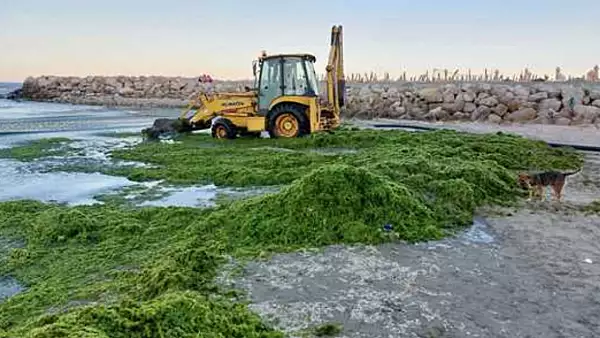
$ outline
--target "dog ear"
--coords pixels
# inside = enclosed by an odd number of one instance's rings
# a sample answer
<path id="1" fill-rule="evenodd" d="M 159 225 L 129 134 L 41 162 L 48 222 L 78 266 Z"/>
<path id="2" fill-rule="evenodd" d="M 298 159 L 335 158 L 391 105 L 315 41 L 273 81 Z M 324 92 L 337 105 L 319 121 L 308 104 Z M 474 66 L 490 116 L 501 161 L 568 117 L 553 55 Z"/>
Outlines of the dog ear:
<path id="1" fill-rule="evenodd" d="M 530 178 L 530 177 L 528 174 L 524 173 L 519 173 L 517 180 L 517 184 L 523 189 L 525 189 L 529 188 L 530 182 L 529 184 Z"/>

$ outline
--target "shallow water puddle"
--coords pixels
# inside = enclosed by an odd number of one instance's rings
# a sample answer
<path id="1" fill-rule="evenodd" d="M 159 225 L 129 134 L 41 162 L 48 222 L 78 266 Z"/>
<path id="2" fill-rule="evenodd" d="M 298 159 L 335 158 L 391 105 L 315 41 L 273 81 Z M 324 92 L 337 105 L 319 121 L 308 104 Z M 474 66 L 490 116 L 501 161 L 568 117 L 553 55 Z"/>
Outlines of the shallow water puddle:
<path id="1" fill-rule="evenodd" d="M 217 187 L 213 185 L 208 185 L 208 186 L 177 188 L 166 188 L 160 189 L 168 195 L 157 200 L 145 201 L 138 205 L 143 206 L 159 206 L 164 207 L 171 206 L 194 207 L 201 206 L 206 207 L 215 205 L 214 204 L 213 200 L 217 197 L 218 191 Z"/>
<path id="2" fill-rule="evenodd" d="M 486 220 L 483 217 L 475 216 L 472 225 L 468 228 L 462 231 L 455 236 L 447 238 L 437 241 L 433 241 L 414 244 L 414 246 L 429 249 L 427 250 L 448 249 L 454 247 L 458 244 L 467 245 L 488 245 L 493 244 L 496 240 L 489 230 L 489 227 Z"/>
<path id="3" fill-rule="evenodd" d="M 211 207 L 216 205 L 219 197 L 230 199 L 253 196 L 271 192 L 275 192 L 280 188 L 276 187 L 259 187 L 239 189 L 218 187 L 212 184 L 202 186 L 180 187 L 159 186 L 163 181 L 156 181 L 142 184 L 147 188 L 145 190 L 141 190 L 125 195 L 125 199 L 132 201 L 139 200 L 143 200 L 136 205 L 140 206 L 153 206 L 166 207 L 170 206 L 189 207 Z"/>
<path id="4" fill-rule="evenodd" d="M 54 201 L 73 205 L 99 203 L 92 196 L 112 190 L 135 184 L 135 183 L 123 177 L 110 176 L 97 173 L 71 173 L 61 172 L 43 173 L 31 172 L 24 168 L 20 162 L 7 160 L 0 160 L 0 193 L 0 201 L 23 199 L 32 199 L 47 202 Z"/>
<path id="5" fill-rule="evenodd" d="M 25 290 L 25 287 L 20 284 L 17 280 L 11 277 L 5 276 L 0 276 L 0 302 Z M 24 243 L 19 242 L 0 237 L 0 262 L 9 254 L 11 249 L 19 247 L 23 247 Z"/>
<path id="6" fill-rule="evenodd" d="M 330 148 L 322 148 L 312 149 L 309 151 L 325 155 L 332 155 L 349 154 L 353 154 L 359 152 L 355 149 L 345 148 L 337 148 L 334 147 Z"/>
<path id="7" fill-rule="evenodd" d="M 266 146 L 260 146 L 262 147 L 249 148 L 249 150 L 262 151 L 270 151 L 283 152 L 287 152 L 291 153 L 298 152 L 298 150 L 280 147 Z"/>
<path id="8" fill-rule="evenodd" d="M 0 302 L 4 301 L 4 300 L 17 294 L 25 290 L 25 288 L 15 279 L 11 277 L 0 277 Z"/>
<path id="9" fill-rule="evenodd" d="M 213 185 L 185 187 L 175 187 L 161 186 L 162 181 L 141 183 L 131 181 L 123 177 L 111 176 L 93 172 L 98 166 L 134 166 L 153 167 L 144 163 L 127 161 L 114 161 L 108 155 L 111 150 L 132 146 L 141 141 L 141 137 L 136 136 L 126 137 L 113 137 L 105 135 L 88 135 L 82 140 L 79 135 L 70 135 L 73 141 L 64 146 L 68 152 L 66 156 L 47 157 L 28 163 L 6 159 L 0 159 L 0 175 L 5 178 L 0 183 L 0 200 L 33 199 L 48 202 L 53 201 L 73 205 L 103 203 L 102 198 L 116 197 L 139 206 L 162 206 L 207 207 L 216 205 L 214 200 L 222 194 L 228 197 L 243 196 L 262 193 L 265 189 L 234 189 L 218 188 Z M 87 167 L 92 172 L 69 172 L 70 167 Z"/>
<path id="10" fill-rule="evenodd" d="M 74 141 L 64 146 L 68 152 L 67 156 L 47 157 L 28 163 L 7 159 L 0 159 L 0 201 L 23 199 L 32 199 L 47 202 L 56 202 L 74 205 L 99 203 L 93 196 L 113 191 L 126 186 L 138 184 L 123 177 L 105 175 L 98 173 L 51 171 L 56 168 L 67 168 L 71 166 L 86 166 L 90 167 L 112 165 L 144 165 L 140 163 L 124 162 L 114 163 L 107 155 L 112 150 L 133 145 L 140 141 L 140 137 L 117 138 L 111 137 L 86 135 L 86 139 L 77 139 L 82 136 L 74 132 L 60 137 L 71 137 Z M 11 146 L 19 142 L 27 141 L 29 139 L 13 139 L 5 146 Z"/>
<path id="11" fill-rule="evenodd" d="M 484 219 L 480 217 L 475 217 L 472 226 L 466 231 L 461 236 L 465 241 L 474 243 L 489 244 L 495 241 L 494 237 L 486 231 L 489 227 Z"/>

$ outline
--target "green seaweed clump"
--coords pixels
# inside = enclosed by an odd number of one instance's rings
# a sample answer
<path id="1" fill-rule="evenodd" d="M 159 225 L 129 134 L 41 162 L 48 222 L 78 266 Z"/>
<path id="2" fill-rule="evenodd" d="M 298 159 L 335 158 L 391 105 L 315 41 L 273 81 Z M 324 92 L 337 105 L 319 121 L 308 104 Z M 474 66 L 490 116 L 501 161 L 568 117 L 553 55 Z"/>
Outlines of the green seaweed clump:
<path id="1" fill-rule="evenodd" d="M 54 156 L 64 156 L 69 152 L 65 148 L 66 144 L 71 141 L 70 139 L 57 137 L 58 138 L 51 138 L 29 141 L 27 143 L 13 147 L 0 149 L 0 158 L 11 158 L 22 161 L 32 161 L 40 158 Z"/>
<path id="2" fill-rule="evenodd" d="M 221 300 L 213 300 L 201 294 L 191 291 L 173 293 L 167 292 L 148 302 L 141 303 L 132 301 L 123 301 L 119 305 L 86 307 L 65 314 L 44 316 L 36 323 L 36 327 L 30 331 L 28 336 L 32 338 L 80 337 L 101 338 L 184 337 L 237 337 L 260 338 L 284 338 L 283 334 L 266 327 L 261 321 L 259 317 L 249 312 L 245 306 Z"/>
<path id="3" fill-rule="evenodd" d="M 476 165 L 483 162 L 490 163 L 511 171 L 524 170 L 573 169 L 581 167 L 583 163 L 582 157 L 571 149 L 553 148 L 541 141 L 534 141 L 523 137 L 507 134 L 471 134 L 445 130 L 422 132 L 367 130 L 352 131 L 342 130 L 332 135 L 312 134 L 307 137 L 292 139 L 237 139 L 233 141 L 214 140 L 208 135 L 199 134 L 182 136 L 179 143 L 171 144 L 156 142 L 142 143 L 130 148 L 111 151 L 111 157 L 120 160 L 143 162 L 157 166 L 153 168 L 134 167 L 103 169 L 106 173 L 126 176 L 133 181 L 163 180 L 173 184 L 210 184 L 241 187 L 288 184 L 323 165 L 339 163 L 362 166 L 391 161 L 402 161 L 416 157 L 437 162 L 443 162 L 450 166 L 460 166 L 464 161 Z M 339 150 L 353 150 L 346 152 Z"/>
<path id="4" fill-rule="evenodd" d="M 314 170 L 277 193 L 260 196 L 232 203 L 228 208 L 214 213 L 206 218 L 208 228 L 220 229 L 227 240 L 233 248 L 276 247 L 280 248 L 318 246 L 340 243 L 379 243 L 388 238 L 383 231 L 385 225 L 390 224 L 399 238 L 411 241 L 440 238 L 443 234 L 434 214 L 419 197 L 402 184 L 393 182 L 387 177 L 370 172 L 364 168 L 357 168 L 346 165 L 337 164 L 319 168 Z"/>
<path id="5" fill-rule="evenodd" d="M 327 323 L 329 324 L 324 324 L 314 328 L 314 332 L 315 336 L 320 337 L 332 337 L 337 335 L 341 333 L 342 329 L 341 325 L 332 323 Z"/>
<path id="6" fill-rule="evenodd" d="M 600 200 L 596 200 L 584 206 L 582 209 L 585 213 L 589 215 L 592 214 L 596 214 L 600 215 Z"/>

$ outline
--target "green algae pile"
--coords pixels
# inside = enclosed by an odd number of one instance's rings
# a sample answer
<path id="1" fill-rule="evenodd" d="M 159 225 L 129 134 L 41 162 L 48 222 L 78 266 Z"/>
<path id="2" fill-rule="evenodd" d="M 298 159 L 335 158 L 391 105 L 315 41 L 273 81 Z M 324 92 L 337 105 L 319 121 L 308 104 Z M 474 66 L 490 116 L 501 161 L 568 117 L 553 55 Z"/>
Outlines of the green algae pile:
<path id="1" fill-rule="evenodd" d="M 283 337 L 282 333 L 266 325 L 241 302 L 234 301 L 236 293 L 216 285 L 214 279 L 227 257 L 250 258 L 269 253 L 342 243 L 360 243 L 375 244 L 392 240 L 420 241 L 441 238 L 471 223 L 474 209 L 485 204 L 511 204 L 523 193 L 515 185 L 515 171 L 526 169 L 571 169 L 582 165 L 582 157 L 569 150 L 551 148 L 544 144 L 509 135 L 474 135 L 445 131 L 418 133 L 391 131 L 341 131 L 333 135 L 316 135 L 294 140 L 242 139 L 231 141 L 213 140 L 203 135 L 185 136 L 176 144 L 146 143 L 113 152 L 112 157 L 155 164 L 157 168 L 131 168 L 105 169 L 138 180 L 162 179 L 175 184 L 213 183 L 225 186 L 286 185 L 279 192 L 237 200 L 212 208 L 131 208 L 117 203 L 73 207 L 29 201 L 0 202 L 0 237 L 25 240 L 26 246 L 12 249 L 7 257 L 0 257 L 0 275 L 10 275 L 23 282 L 28 289 L 0 304 L 0 337 Z"/>
<path id="2" fill-rule="evenodd" d="M 194 135 L 182 137 L 177 144 L 152 142 L 144 143 L 132 149 L 115 150 L 112 154 L 112 158 L 130 161 L 138 161 L 156 165 L 158 168 L 130 168 L 106 170 L 107 173 L 126 175 L 130 179 L 139 181 L 162 179 L 174 184 L 198 184 L 209 183 L 226 186 L 248 186 L 286 184 L 325 164 L 342 163 L 354 166 L 407 160 L 417 158 L 438 162 L 446 160 L 458 165 L 471 163 L 476 166 L 487 160 L 510 170 L 522 170 L 560 169 L 578 167 L 583 161 L 571 151 L 562 149 L 552 149 L 546 143 L 500 133 L 483 135 L 471 134 L 445 130 L 419 133 L 371 130 L 349 131 L 344 130 L 333 135 L 319 134 L 299 139 L 272 140 L 258 139 L 239 139 L 234 142 L 222 142 L 214 140 L 208 135 Z"/>
<path id="3" fill-rule="evenodd" d="M 32 161 L 42 157 L 57 156 L 62 156 L 67 154 L 67 153 L 63 146 L 71 141 L 69 138 L 50 138 L 38 140 L 35 140 L 9 148 L 4 148 L 0 149 L 0 158 L 11 158 L 22 161 Z"/>

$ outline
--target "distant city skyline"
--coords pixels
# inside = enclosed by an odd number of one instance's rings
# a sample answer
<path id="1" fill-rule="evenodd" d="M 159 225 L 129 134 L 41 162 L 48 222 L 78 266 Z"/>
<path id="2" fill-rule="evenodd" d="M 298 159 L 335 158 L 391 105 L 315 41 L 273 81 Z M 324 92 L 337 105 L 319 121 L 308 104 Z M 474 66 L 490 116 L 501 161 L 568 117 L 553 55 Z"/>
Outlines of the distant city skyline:
<path id="1" fill-rule="evenodd" d="M 0 12 L 0 81 L 21 82 L 28 76 L 51 75 L 156 75 L 193 77 L 205 72 L 218 79 L 251 79 L 251 62 L 264 48 L 268 53 L 291 52 L 307 52 L 317 56 L 317 72 L 323 73 L 329 49 L 329 30 L 334 23 L 344 25 L 344 55 L 346 74 L 376 72 L 380 77 L 387 71 L 394 79 L 406 71 L 408 76 L 418 76 L 435 68 L 466 73 L 470 68 L 475 75 L 496 69 L 506 75 L 517 74 L 525 68 L 540 76 L 546 74 L 553 78 L 555 67 L 560 66 L 564 75 L 582 76 L 595 65 L 600 63 L 600 44 L 597 37 L 600 30 L 600 1 L 586 0 L 559 1 L 473 0 L 440 1 L 378 0 L 279 1 L 269 0 L 243 1 L 141 0 L 88 2 L 71 0 L 21 0 L 4 3 Z"/>

